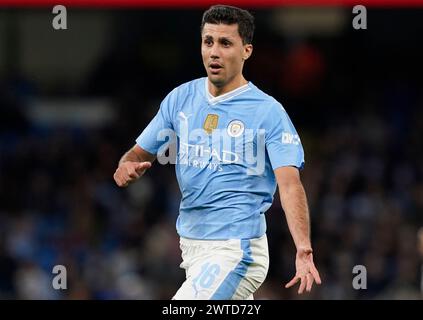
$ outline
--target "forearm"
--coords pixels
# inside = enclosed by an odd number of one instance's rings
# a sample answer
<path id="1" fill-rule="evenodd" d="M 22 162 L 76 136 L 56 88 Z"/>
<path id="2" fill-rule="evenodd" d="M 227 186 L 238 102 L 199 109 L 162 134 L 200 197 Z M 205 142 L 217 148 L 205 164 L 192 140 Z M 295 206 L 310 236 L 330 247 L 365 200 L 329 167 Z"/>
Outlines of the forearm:
<path id="1" fill-rule="evenodd" d="M 121 158 L 119 162 L 119 165 L 125 162 L 130 161 L 135 162 L 139 162 L 146 161 L 141 159 L 140 159 L 138 155 L 131 149 L 125 153 Z"/>
<path id="2" fill-rule="evenodd" d="M 299 182 L 286 185 L 280 189 L 280 197 L 282 206 L 285 212 L 286 217 L 289 229 L 297 249 L 311 249 L 310 232 L 310 222 L 309 213 L 305 191 L 300 181 Z"/>
<path id="3" fill-rule="evenodd" d="M 146 162 L 144 161 L 154 162 L 155 158 L 155 156 L 148 153 L 140 148 L 136 146 L 132 148 L 123 155 L 119 161 L 119 166 L 123 163 L 128 161 L 133 162 Z"/>
<path id="4" fill-rule="evenodd" d="M 137 145 L 133 147 L 121 157 L 118 167 L 115 172 L 113 176 L 116 183 L 119 187 L 125 187 L 140 178 L 145 172 L 145 171 L 151 167 L 152 163 L 155 159 L 155 156 L 147 152 Z"/>

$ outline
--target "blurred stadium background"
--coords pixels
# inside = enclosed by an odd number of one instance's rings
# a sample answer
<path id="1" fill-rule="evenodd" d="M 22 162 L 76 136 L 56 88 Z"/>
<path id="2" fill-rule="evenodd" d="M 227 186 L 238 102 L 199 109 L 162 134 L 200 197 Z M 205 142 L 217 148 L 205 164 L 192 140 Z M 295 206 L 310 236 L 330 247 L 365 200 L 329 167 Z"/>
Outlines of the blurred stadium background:
<path id="1" fill-rule="evenodd" d="M 197 2 L 196 8 L 128 8 L 67 8 L 68 30 L 52 29 L 52 7 L 0 7 L 0 299 L 170 299 L 184 279 L 175 225 L 180 197 L 173 166 L 155 165 L 142 180 L 126 189 L 118 189 L 112 179 L 119 157 L 134 144 L 134 140 L 154 115 L 161 100 L 174 86 L 205 75 L 201 62 L 199 28 L 204 7 Z M 246 77 L 283 103 L 301 135 L 306 154 L 306 166 L 302 176 L 310 205 L 315 259 L 324 283 L 309 295 L 297 297 L 296 291 L 283 288 L 294 272 L 294 248 L 277 195 L 267 215 L 271 262 L 267 280 L 256 295 L 256 299 L 422 299 L 423 241 L 418 242 L 418 230 L 423 224 L 423 67 L 423 9 L 368 6 L 368 30 L 353 30 L 352 6 L 254 6 L 250 0 L 248 7 L 256 17 L 255 50 L 245 69 Z M 59 263 L 67 267 L 67 290 L 54 290 L 52 268 Z M 367 266 L 367 290 L 353 290 L 354 265 Z"/>

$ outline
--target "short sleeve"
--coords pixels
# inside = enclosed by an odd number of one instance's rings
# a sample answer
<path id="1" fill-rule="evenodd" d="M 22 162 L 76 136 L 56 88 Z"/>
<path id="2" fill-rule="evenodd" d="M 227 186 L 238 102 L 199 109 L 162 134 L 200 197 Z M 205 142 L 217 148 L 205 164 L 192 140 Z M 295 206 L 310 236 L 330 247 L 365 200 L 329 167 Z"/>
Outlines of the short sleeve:
<path id="1" fill-rule="evenodd" d="M 304 152 L 299 135 L 285 110 L 282 105 L 278 103 L 273 103 L 264 120 L 264 128 L 266 131 L 265 138 L 266 136 L 266 148 L 273 170 L 285 166 L 294 166 L 300 169 L 304 168 Z"/>
<path id="2" fill-rule="evenodd" d="M 142 148 L 148 152 L 152 154 L 156 155 L 161 146 L 167 142 L 160 138 L 161 134 L 166 130 L 174 130 L 172 123 L 172 116 L 174 108 L 176 104 L 176 89 L 167 95 L 160 105 L 159 110 L 155 116 L 148 125 L 139 136 L 136 140 L 136 143 Z"/>

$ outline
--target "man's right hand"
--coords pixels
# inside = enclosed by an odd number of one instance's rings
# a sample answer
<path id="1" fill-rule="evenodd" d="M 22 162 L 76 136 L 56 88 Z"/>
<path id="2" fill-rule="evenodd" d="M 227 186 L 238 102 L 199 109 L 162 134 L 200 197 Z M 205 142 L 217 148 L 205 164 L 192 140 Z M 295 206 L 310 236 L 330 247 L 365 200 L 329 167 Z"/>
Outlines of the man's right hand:
<path id="1" fill-rule="evenodd" d="M 140 162 L 126 161 L 121 163 L 115 172 L 113 177 L 116 183 L 119 187 L 126 187 L 132 182 L 140 178 L 145 172 L 145 171 L 151 167 L 152 163 L 147 161 L 145 162 Z"/>

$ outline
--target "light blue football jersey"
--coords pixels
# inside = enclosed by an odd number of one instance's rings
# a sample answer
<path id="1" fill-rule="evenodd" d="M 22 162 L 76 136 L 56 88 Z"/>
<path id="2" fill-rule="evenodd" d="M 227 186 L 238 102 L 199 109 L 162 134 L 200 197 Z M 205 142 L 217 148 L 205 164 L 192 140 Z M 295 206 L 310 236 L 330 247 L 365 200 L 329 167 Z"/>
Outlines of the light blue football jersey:
<path id="1" fill-rule="evenodd" d="M 175 171 L 182 196 L 177 224 L 177 231 L 180 236 L 193 239 L 248 239 L 261 237 L 266 231 L 265 213 L 271 205 L 276 188 L 276 181 L 273 169 L 284 166 L 294 166 L 302 169 L 304 162 L 304 151 L 296 130 L 282 105 L 272 97 L 264 93 L 251 82 L 221 96 L 213 97 L 209 92 L 206 78 L 200 78 L 181 85 L 170 92 L 162 102 L 157 114 L 136 140 L 137 144 L 146 151 L 160 156 L 169 145 L 174 152 L 176 159 Z"/>

